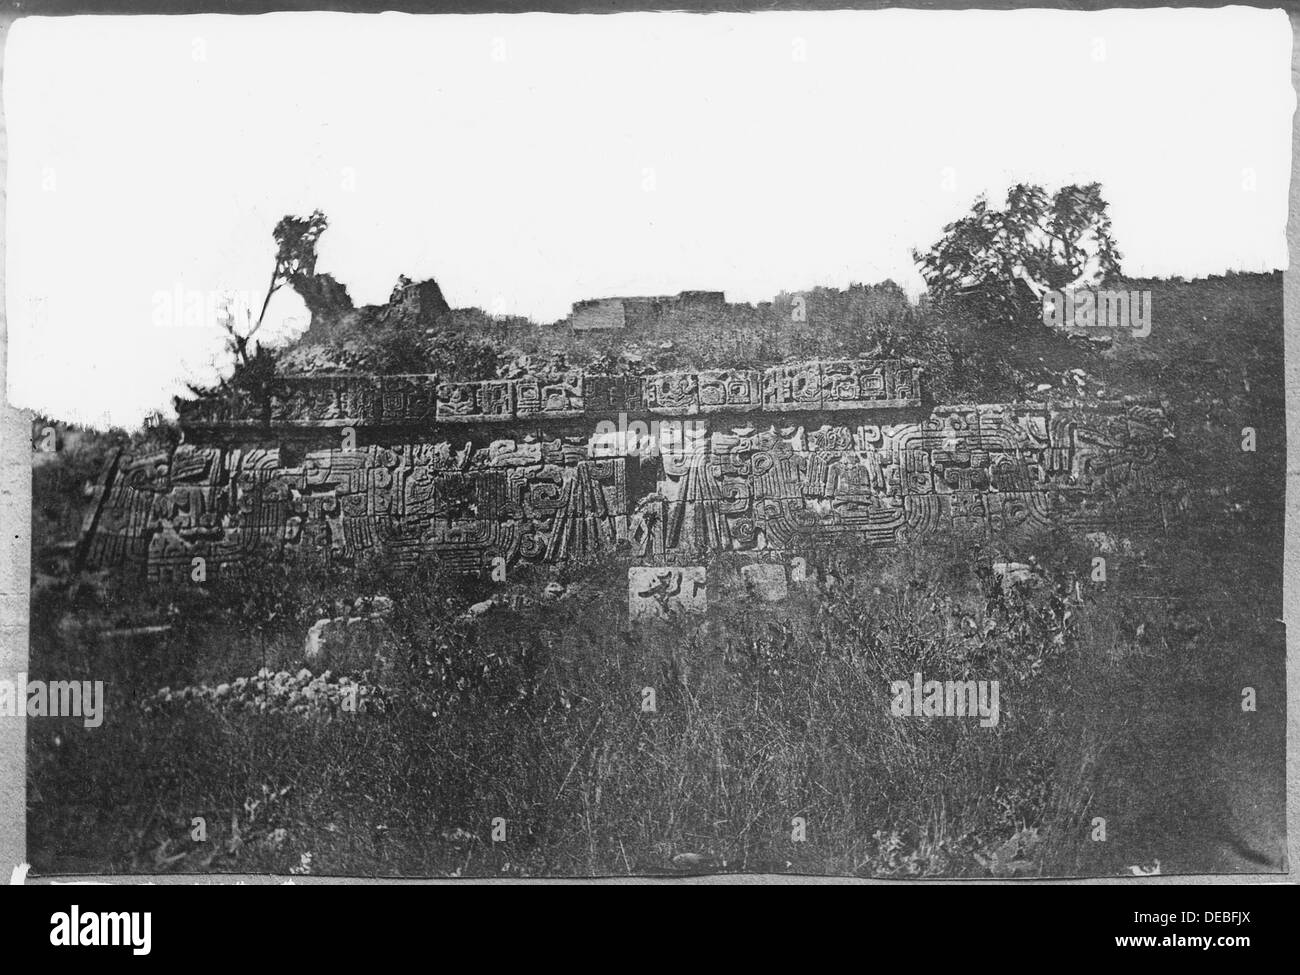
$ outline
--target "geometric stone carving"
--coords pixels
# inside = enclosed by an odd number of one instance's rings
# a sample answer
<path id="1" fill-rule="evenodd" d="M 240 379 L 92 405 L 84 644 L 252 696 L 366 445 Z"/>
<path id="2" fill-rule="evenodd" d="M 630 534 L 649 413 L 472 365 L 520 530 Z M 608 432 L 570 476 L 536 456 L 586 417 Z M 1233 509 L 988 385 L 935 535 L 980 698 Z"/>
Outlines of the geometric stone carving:
<path id="1" fill-rule="evenodd" d="M 702 613 L 707 609 L 706 571 L 704 566 L 633 566 L 628 569 L 628 608 L 630 620 L 665 620 L 692 613 Z"/>
<path id="2" fill-rule="evenodd" d="M 643 381 L 645 407 L 650 413 L 678 416 L 696 415 L 699 406 L 698 385 L 698 376 L 693 373 L 663 373 L 647 377 Z"/>
<path id="3" fill-rule="evenodd" d="M 867 362 L 856 360 L 825 361 L 820 364 L 822 408 L 828 410 L 858 409 L 892 405 L 899 400 L 912 399 L 906 378 L 901 397 L 899 379 L 900 369 L 897 362 Z"/>
<path id="4" fill-rule="evenodd" d="M 743 412 L 760 409 L 763 405 L 762 390 L 762 375 L 756 370 L 715 370 L 698 373 L 698 392 L 699 412 L 706 413 Z"/>
<path id="5" fill-rule="evenodd" d="M 557 375 L 523 379 L 515 382 L 514 398 L 516 415 L 521 418 L 535 415 L 545 418 L 577 417 L 584 414 L 583 374 L 577 370 Z"/>
<path id="6" fill-rule="evenodd" d="M 820 362 L 813 362 L 783 365 L 765 370 L 763 378 L 763 401 L 764 409 L 776 412 L 805 411 L 819 411 L 822 407 L 822 379 Z"/>
<path id="7" fill-rule="evenodd" d="M 517 385 L 508 380 L 488 380 L 490 381 L 441 383 L 437 388 L 436 420 L 458 422 L 505 420 L 511 419 L 515 416 L 514 393 Z"/>
<path id="8" fill-rule="evenodd" d="M 789 364 L 765 370 L 716 370 L 628 379 L 563 372 L 514 380 L 439 384 L 432 376 L 326 376 L 287 380 L 270 404 L 272 422 L 330 434 L 284 453 L 241 424 L 263 424 L 237 396 L 184 411 L 188 440 L 173 450 L 142 457 L 114 452 L 93 488 L 79 555 L 88 566 L 128 566 L 150 581 L 188 580 L 193 557 L 205 558 L 209 575 L 255 560 L 286 558 L 352 564 L 371 554 L 408 567 L 430 558 L 465 572 L 488 572 L 496 565 L 558 564 L 616 549 L 641 564 L 703 564 L 717 552 L 788 552 L 851 534 L 879 546 L 901 545 L 927 534 L 1026 541 L 1058 526 L 1082 535 L 1164 527 L 1183 509 L 1182 482 L 1160 469 L 1170 427 L 1159 407 L 1134 403 L 1081 407 L 1022 404 L 915 408 L 914 372 L 898 363 L 848 360 Z M 701 437 L 686 449 L 638 454 L 593 446 L 591 431 L 621 402 L 629 423 L 651 424 L 660 416 L 690 416 Z M 368 425 L 367 442 L 343 451 L 333 426 Z"/>
<path id="9" fill-rule="evenodd" d="M 893 360 L 812 361 L 759 370 L 731 369 L 665 373 L 640 378 L 591 374 L 576 369 L 521 378 L 445 383 L 432 374 L 386 376 L 344 375 L 289 376 L 278 379 L 266 405 L 254 403 L 246 393 L 231 390 L 218 397 L 178 404 L 182 426 L 191 429 L 378 427 L 396 427 L 436 423 L 507 422 L 529 419 L 562 419 L 624 412 L 676 416 L 764 411 L 777 412 L 918 407 L 922 399 L 916 370 Z"/>

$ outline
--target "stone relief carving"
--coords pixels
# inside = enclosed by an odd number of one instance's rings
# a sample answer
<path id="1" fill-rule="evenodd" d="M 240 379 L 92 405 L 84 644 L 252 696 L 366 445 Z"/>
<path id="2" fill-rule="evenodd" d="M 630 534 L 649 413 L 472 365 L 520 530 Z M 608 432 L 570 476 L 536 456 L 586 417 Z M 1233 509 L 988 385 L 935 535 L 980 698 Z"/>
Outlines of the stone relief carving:
<path id="1" fill-rule="evenodd" d="M 236 428 L 258 426 L 397 426 L 437 422 L 509 422 L 526 419 L 569 418 L 628 411 L 677 416 L 762 409 L 777 412 L 801 410 L 887 408 L 921 405 L 918 371 L 893 360 L 808 361 L 760 371 L 742 369 L 665 373 L 642 377 L 596 375 L 573 369 L 537 376 L 464 382 L 443 382 L 435 375 L 366 376 L 362 375 L 284 376 L 270 395 L 267 414 L 245 394 L 233 390 L 223 397 L 196 401 L 182 407 L 181 424 L 191 428 Z"/>
<path id="2" fill-rule="evenodd" d="M 633 566 L 628 569 L 629 594 L 628 599 L 629 619 L 634 622 L 640 620 L 668 620 L 681 615 L 705 612 L 707 606 L 706 569 L 702 566 Z"/>
<path id="3" fill-rule="evenodd" d="M 699 565 L 718 552 L 787 551 L 850 534 L 886 547 L 936 533 L 1024 541 L 1058 527 L 1082 534 L 1164 526 L 1179 507 L 1178 481 L 1160 473 L 1162 450 L 1172 435 L 1163 412 L 1144 403 L 1085 407 L 1017 405 L 943 406 L 925 411 L 881 404 L 911 403 L 917 389 L 912 371 L 895 363 L 827 362 L 767 369 L 665 374 L 634 381 L 569 372 L 547 378 L 440 384 L 430 376 L 322 377 L 297 382 L 273 403 L 272 415 L 307 429 L 369 423 L 374 444 L 288 452 L 247 444 L 234 405 L 182 421 L 208 439 L 148 457 L 113 456 L 94 488 L 80 552 L 85 565 L 134 567 L 152 582 L 187 578 L 195 556 L 218 574 L 251 559 L 284 558 L 352 562 L 370 552 L 405 566 L 433 558 L 460 571 L 477 572 L 499 565 L 556 564 L 613 550 L 641 563 Z M 596 417 L 639 397 L 639 416 L 703 414 L 704 436 L 689 449 L 648 456 L 612 456 L 594 446 Z M 512 416 L 510 433 L 488 433 L 480 424 Z"/>

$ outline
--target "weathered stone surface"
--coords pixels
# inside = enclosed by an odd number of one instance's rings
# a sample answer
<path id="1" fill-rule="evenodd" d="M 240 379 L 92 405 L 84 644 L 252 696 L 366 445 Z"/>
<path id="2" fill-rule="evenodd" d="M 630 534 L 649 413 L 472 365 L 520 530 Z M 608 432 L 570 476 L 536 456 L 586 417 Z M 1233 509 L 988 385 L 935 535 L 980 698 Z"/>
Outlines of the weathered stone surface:
<path id="1" fill-rule="evenodd" d="M 383 614 L 319 619 L 309 630 L 304 644 L 304 655 L 308 663 L 317 669 L 326 669 L 336 672 L 350 672 L 386 666 L 391 635 Z"/>
<path id="2" fill-rule="evenodd" d="M 237 423 L 255 423 L 248 403 L 226 403 L 218 427 L 201 419 L 186 429 L 197 434 L 168 454 L 113 456 L 94 487 L 79 557 L 90 567 L 124 566 L 154 581 L 186 581 L 197 556 L 211 575 L 255 559 L 291 558 L 351 564 L 370 552 L 404 567 L 430 558 L 460 571 L 483 572 L 496 565 L 557 564 L 617 549 L 639 564 L 703 564 L 716 553 L 800 550 L 850 535 L 886 547 L 933 534 L 1026 542 L 1057 526 L 1084 536 L 1164 527 L 1183 505 L 1179 478 L 1164 475 L 1161 460 L 1173 434 L 1160 409 L 1130 402 L 1084 407 L 1020 404 L 915 408 L 912 370 L 890 362 L 829 361 L 767 369 L 676 373 L 637 380 L 565 372 L 519 380 L 439 384 L 429 376 L 322 377 L 291 384 L 271 411 L 283 421 L 317 434 L 315 444 L 281 450 Z M 642 404 L 622 412 L 630 430 L 688 415 L 693 432 L 677 449 L 640 453 L 627 448 L 641 438 L 597 438 L 594 433 L 614 405 Z M 336 427 L 360 424 L 371 429 L 354 449 L 343 449 Z"/>
<path id="3" fill-rule="evenodd" d="M 822 407 L 822 381 L 821 364 L 816 361 L 768 368 L 764 373 L 763 384 L 763 409 L 778 412 L 803 411 L 819 411 Z"/>
<path id="4" fill-rule="evenodd" d="M 297 422 L 301 417 L 314 425 L 337 426 L 374 424 L 380 420 L 383 397 L 383 383 L 363 377 L 323 376 L 305 378 L 287 383 L 272 397 L 271 420 L 277 423 Z"/>
<path id="5" fill-rule="evenodd" d="M 519 380 L 514 383 L 515 414 L 521 418 L 536 415 L 542 418 L 561 418 L 582 416 L 585 410 L 583 374 L 579 370 L 548 377 L 533 377 Z"/>
<path id="6" fill-rule="evenodd" d="M 644 378 L 643 383 L 644 407 L 652 413 L 676 416 L 687 416 L 697 414 L 699 406 L 699 376 L 694 373 L 666 373 Z"/>
<path id="7" fill-rule="evenodd" d="M 437 386 L 436 401 L 436 417 L 438 421 L 480 422 L 503 421 L 513 419 L 515 415 L 515 394 L 518 387 L 518 381 L 502 380 L 442 383 Z"/>
<path id="8" fill-rule="evenodd" d="M 631 566 L 628 571 L 628 611 L 630 620 L 668 620 L 687 614 L 704 612 L 707 608 L 706 569 L 702 566 Z"/>
<path id="9" fill-rule="evenodd" d="M 762 374 L 755 370 L 715 370 L 698 373 L 698 397 L 699 413 L 742 412 L 761 409 L 763 405 Z"/>
<path id="10" fill-rule="evenodd" d="M 504 423 L 533 419 L 599 418 L 614 411 L 674 416 L 751 411 L 778 412 L 917 407 L 922 401 L 916 370 L 892 360 L 814 361 L 779 366 L 762 373 L 751 369 L 664 373 L 640 378 L 589 374 L 573 369 L 521 378 L 442 383 L 436 375 L 367 376 L 342 374 L 283 377 L 265 407 L 234 391 L 223 397 L 178 405 L 182 425 L 195 429 L 375 427 L 475 422 Z"/>
<path id="11" fill-rule="evenodd" d="M 822 408 L 829 410 L 858 409 L 876 406 L 889 406 L 914 399 L 915 379 L 912 370 L 903 368 L 895 361 L 865 362 L 860 360 L 824 361 L 820 367 Z"/>

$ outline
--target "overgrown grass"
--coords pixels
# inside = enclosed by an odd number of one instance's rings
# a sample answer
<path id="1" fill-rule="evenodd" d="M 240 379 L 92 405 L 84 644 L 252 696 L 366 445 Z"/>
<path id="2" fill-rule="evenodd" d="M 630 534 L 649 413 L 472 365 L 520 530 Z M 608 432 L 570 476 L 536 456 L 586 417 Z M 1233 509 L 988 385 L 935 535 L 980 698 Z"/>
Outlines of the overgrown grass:
<path id="1" fill-rule="evenodd" d="M 1040 584 L 1006 588 L 986 571 L 992 552 L 938 546 L 891 553 L 841 549 L 826 580 L 804 583 L 785 604 L 761 604 L 714 575 L 725 593 L 706 617 L 633 630 L 617 625 L 625 609 L 616 565 L 601 562 L 575 570 L 565 598 L 465 620 L 459 611 L 483 593 L 431 571 L 383 581 L 396 600 L 385 710 L 302 715 L 271 712 L 218 713 L 203 705 L 145 712 L 146 673 L 158 684 L 249 675 L 260 663 L 251 646 L 220 642 L 234 630 L 217 610 L 188 606 L 189 625 L 166 634 L 146 664 L 110 650 L 80 663 L 113 683 L 107 722 L 93 731 L 54 721 L 32 725 L 33 844 L 38 869 L 289 871 L 308 853 L 314 873 L 432 875 L 672 873 L 678 853 L 701 853 L 708 868 L 864 875 L 983 875 L 1008 839 L 1037 829 L 1033 873 L 1115 872 L 1146 852 L 1124 843 L 1082 844 L 1078 839 L 1118 775 L 1141 775 L 1113 756 L 1142 746 L 1132 694 L 1160 699 L 1202 685 L 1209 663 L 1170 627 L 1165 604 L 1095 587 L 1080 601 L 1074 583 L 1087 578 L 1088 553 L 1057 545 L 1042 551 Z M 888 685 L 919 670 L 929 679 L 999 679 L 1003 717 L 995 729 L 958 719 L 892 717 Z M 269 634 L 269 664 L 293 669 L 301 663 L 300 628 Z M 795 816 L 807 821 L 807 842 L 790 839 Z M 194 816 L 206 821 L 207 842 L 190 839 Z M 490 841 L 495 818 L 505 819 L 506 842 Z M 655 688 L 656 711 L 641 708 L 646 687 Z"/>

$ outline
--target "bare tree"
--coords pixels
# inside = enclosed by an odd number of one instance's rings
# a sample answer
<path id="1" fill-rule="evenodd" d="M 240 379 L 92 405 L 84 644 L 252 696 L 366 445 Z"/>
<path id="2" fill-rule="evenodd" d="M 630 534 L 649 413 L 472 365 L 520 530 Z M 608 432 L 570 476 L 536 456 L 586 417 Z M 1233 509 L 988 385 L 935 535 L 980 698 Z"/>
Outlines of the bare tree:
<path id="1" fill-rule="evenodd" d="M 272 296 L 282 287 L 302 278 L 312 277 L 315 273 L 317 242 L 329 224 L 322 211 L 316 210 L 307 218 L 287 215 L 281 219 L 274 229 L 273 234 L 277 244 L 276 262 L 266 296 L 258 319 L 252 328 L 254 332 L 261 327 Z"/>

